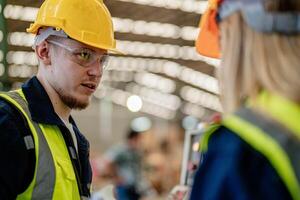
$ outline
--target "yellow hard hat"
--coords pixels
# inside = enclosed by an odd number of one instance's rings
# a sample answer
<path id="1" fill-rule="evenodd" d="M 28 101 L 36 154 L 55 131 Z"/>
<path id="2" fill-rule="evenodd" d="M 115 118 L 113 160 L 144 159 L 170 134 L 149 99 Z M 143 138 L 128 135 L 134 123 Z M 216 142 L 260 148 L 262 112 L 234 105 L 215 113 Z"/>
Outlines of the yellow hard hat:
<path id="1" fill-rule="evenodd" d="M 31 27 L 27 29 L 27 32 L 37 34 L 40 28 L 47 27 L 54 27 L 58 30 L 62 30 L 71 38 L 88 45 L 98 48 L 104 49 L 109 51 L 113 53 L 122 53 L 116 49 L 116 41 L 114 38 L 114 34 L 111 16 L 107 8 L 104 4 L 102 0 L 45 0 L 38 12 L 37 17 L 34 23 L 29 26 Z"/>

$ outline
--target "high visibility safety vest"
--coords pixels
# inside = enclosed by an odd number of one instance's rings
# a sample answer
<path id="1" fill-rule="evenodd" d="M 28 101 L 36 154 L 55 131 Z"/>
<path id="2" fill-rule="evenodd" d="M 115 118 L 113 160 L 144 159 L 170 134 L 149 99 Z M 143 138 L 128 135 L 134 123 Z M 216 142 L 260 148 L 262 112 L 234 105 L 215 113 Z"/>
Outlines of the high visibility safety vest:
<path id="1" fill-rule="evenodd" d="M 18 195 L 16 199 L 25 200 L 67 200 L 81 200 L 75 173 L 62 133 L 57 126 L 44 124 L 39 124 L 33 121 L 28 108 L 28 104 L 22 90 L 12 91 L 14 92 L 0 93 L 0 98 L 4 99 L 13 105 L 22 113 L 26 120 L 31 131 L 33 138 L 30 136 L 25 136 L 24 139 L 27 149 L 35 148 L 35 153 L 36 159 L 34 177 L 27 189 L 23 193 Z"/>
<path id="2" fill-rule="evenodd" d="M 279 124 L 248 107 L 243 107 L 234 114 L 226 117 L 221 124 L 231 130 L 252 147 L 266 157 L 269 162 L 274 168 L 281 179 L 287 188 L 290 194 L 294 200 L 300 200 L 300 130 L 300 125 L 299 121 L 300 117 L 300 106 L 294 104 L 278 96 L 266 95 L 261 95 L 258 100 L 258 104 L 269 111 L 273 119 L 275 119 L 285 125 L 285 126 Z M 209 137 L 217 130 L 220 125 L 214 125 L 205 134 L 202 140 L 202 145 L 201 150 L 205 152 L 208 146 Z"/>

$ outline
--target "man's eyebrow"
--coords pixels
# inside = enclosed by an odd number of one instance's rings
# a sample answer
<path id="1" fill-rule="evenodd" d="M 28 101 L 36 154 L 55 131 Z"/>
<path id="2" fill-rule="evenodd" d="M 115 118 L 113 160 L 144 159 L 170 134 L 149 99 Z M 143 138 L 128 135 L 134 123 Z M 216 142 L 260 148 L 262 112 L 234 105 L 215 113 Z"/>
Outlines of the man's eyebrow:
<path id="1" fill-rule="evenodd" d="M 88 50 L 93 52 L 97 52 L 96 51 L 88 47 L 84 46 L 81 46 L 77 47 L 72 47 L 75 48 L 82 50 Z"/>

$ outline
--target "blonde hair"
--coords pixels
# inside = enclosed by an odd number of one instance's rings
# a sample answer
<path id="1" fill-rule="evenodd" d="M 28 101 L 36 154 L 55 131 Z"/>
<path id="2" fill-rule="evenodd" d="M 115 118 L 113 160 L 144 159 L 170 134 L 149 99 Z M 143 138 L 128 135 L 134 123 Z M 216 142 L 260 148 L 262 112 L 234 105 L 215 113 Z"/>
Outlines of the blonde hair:
<path id="1" fill-rule="evenodd" d="M 278 94 L 298 103 L 300 103 L 300 35 L 281 35 L 273 33 L 269 34 L 256 32 L 245 24 L 240 13 L 236 13 L 226 19 L 220 24 L 221 34 L 222 59 L 219 74 L 221 93 L 221 97 L 223 104 L 224 111 L 228 113 L 234 111 L 248 99 L 255 98 L 260 91 L 265 90 Z"/>

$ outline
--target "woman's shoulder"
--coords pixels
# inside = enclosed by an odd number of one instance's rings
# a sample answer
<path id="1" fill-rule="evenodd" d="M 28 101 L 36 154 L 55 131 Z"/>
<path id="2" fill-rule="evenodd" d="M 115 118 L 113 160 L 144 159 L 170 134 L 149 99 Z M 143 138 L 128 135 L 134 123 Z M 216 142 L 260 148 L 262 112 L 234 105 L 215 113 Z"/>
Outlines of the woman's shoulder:
<path id="1" fill-rule="evenodd" d="M 219 180 L 221 185 L 225 183 L 227 189 L 230 190 L 235 188 L 239 188 L 240 195 L 246 194 L 256 198 L 264 197 L 274 199 L 289 199 L 290 196 L 285 186 L 274 168 L 266 157 L 241 138 L 233 131 L 224 126 L 220 126 L 210 137 L 208 144 L 208 148 L 203 157 L 202 168 L 219 169 L 214 171 L 207 170 L 212 173 L 212 178 L 219 174 L 218 177 L 222 177 L 224 178 Z M 274 188 L 276 188 L 276 192 L 274 192 Z"/>

